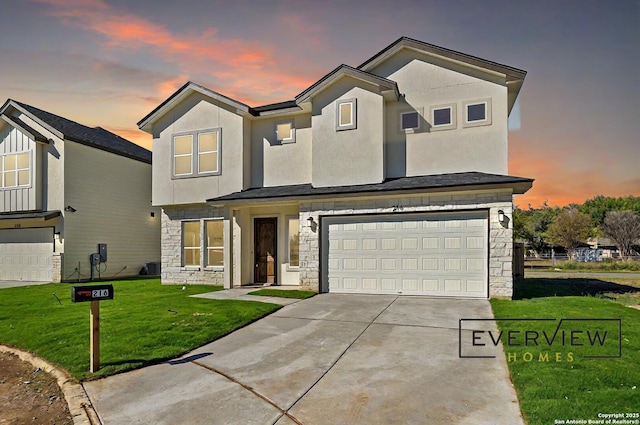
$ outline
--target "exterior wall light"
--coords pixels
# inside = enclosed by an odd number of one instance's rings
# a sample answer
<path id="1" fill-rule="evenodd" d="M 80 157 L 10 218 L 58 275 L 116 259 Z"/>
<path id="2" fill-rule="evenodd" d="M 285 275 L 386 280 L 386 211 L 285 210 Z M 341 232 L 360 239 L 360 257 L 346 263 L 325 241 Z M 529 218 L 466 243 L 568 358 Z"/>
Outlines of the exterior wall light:
<path id="1" fill-rule="evenodd" d="M 500 223 L 504 223 L 505 221 L 505 214 L 503 210 L 501 209 L 499 210 L 498 211 L 498 220 Z"/>
<path id="2" fill-rule="evenodd" d="M 316 223 L 313 218 L 314 217 L 309 217 L 307 220 L 308 223 L 308 227 L 312 229 L 310 230 L 315 233 L 318 227 L 317 221 Z"/>
<path id="3" fill-rule="evenodd" d="M 64 209 L 64 211 L 74 213 L 77 211 L 76 209 L 69 205 L 67 205 Z"/>

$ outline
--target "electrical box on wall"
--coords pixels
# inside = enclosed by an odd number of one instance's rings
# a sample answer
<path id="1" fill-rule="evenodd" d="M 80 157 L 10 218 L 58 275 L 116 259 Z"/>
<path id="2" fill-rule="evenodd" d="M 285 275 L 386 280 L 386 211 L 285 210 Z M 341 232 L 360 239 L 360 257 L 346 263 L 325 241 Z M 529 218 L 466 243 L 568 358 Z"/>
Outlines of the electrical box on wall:
<path id="1" fill-rule="evenodd" d="M 107 262 L 107 244 L 105 243 L 99 243 L 98 246 L 98 253 L 100 257 L 100 262 L 102 263 Z"/>

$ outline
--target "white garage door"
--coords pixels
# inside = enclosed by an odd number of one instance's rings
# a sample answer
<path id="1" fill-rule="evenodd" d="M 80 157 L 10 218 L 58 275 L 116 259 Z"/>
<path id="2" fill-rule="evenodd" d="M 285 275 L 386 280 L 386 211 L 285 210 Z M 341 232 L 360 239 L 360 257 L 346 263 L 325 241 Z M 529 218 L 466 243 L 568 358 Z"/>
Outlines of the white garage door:
<path id="1" fill-rule="evenodd" d="M 53 233 L 52 228 L 42 229 L 22 229 L 0 230 L 0 280 L 7 280 L 43 282 L 50 282 L 52 277 Z"/>
<path id="2" fill-rule="evenodd" d="M 345 293 L 398 294 L 483 298 L 488 297 L 487 248 L 487 211 L 476 212 L 438 213 L 333 217 L 323 219 L 323 276 L 330 292 Z"/>

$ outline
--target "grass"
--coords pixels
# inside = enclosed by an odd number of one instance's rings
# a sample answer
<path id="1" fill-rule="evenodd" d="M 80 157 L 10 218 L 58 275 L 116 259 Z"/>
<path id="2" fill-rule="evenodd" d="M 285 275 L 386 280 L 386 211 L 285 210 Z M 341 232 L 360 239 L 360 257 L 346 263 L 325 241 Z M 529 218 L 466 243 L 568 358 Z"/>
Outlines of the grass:
<path id="1" fill-rule="evenodd" d="M 551 260 L 529 260 L 525 261 L 525 270 L 548 271 L 570 271 L 593 272 L 640 272 L 640 261 L 625 261 L 610 259 L 606 259 L 600 262 L 588 262 L 566 261 L 555 261 L 555 265 Z"/>
<path id="2" fill-rule="evenodd" d="M 67 284 L 52 284 L 4 289 L 0 290 L 0 342 L 27 350 L 63 367 L 80 381 L 114 374 L 156 363 L 179 356 L 197 347 L 221 337 L 280 308 L 274 304 L 233 300 L 214 300 L 188 297 L 191 295 L 223 289 L 219 287 L 199 285 L 189 285 L 183 290 L 181 285 L 161 285 L 159 279 L 108 282 L 114 284 L 114 300 L 101 301 L 101 369 L 95 374 L 89 373 L 89 319 L 90 303 L 70 303 L 71 286 Z M 54 295 L 60 299 L 60 304 Z"/>
<path id="3" fill-rule="evenodd" d="M 268 289 L 262 289 L 254 291 L 247 293 L 250 295 L 263 296 L 276 297 L 287 298 L 304 299 L 309 298 L 317 294 L 313 291 L 293 290 Z"/>
<path id="4" fill-rule="evenodd" d="M 564 345 L 559 343 L 551 347 L 540 345 L 504 345 L 511 377 L 518 394 L 523 414 L 529 425 L 553 424 L 557 420 L 577 419 L 590 420 L 598 419 L 598 413 L 610 412 L 629 413 L 637 412 L 640 391 L 640 311 L 626 307 L 620 302 L 620 298 L 631 297 L 638 294 L 640 279 L 619 279 L 615 282 L 586 279 L 525 279 L 514 283 L 514 301 L 490 300 L 496 318 L 561 318 L 621 319 L 622 334 L 618 335 L 617 322 L 563 322 L 561 330 L 583 331 L 590 327 L 608 331 L 609 339 L 604 347 L 594 346 L 587 342 L 582 346 L 572 345 L 569 338 Z M 559 323 L 498 321 L 498 325 L 502 331 L 527 329 L 546 330 L 551 336 Z M 585 355 L 617 354 L 617 339 L 621 337 L 621 358 L 584 359 Z M 525 352 L 530 354 L 528 362 L 524 360 Z"/>

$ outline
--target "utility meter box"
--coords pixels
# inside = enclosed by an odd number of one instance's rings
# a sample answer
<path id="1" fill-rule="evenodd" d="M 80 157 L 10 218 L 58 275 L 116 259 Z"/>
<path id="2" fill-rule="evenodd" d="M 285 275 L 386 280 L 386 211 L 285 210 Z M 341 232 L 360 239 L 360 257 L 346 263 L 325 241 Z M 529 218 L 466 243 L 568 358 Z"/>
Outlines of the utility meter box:
<path id="1" fill-rule="evenodd" d="M 106 263 L 107 261 L 107 244 L 105 243 L 99 243 L 98 246 L 98 253 L 100 257 L 100 262 L 102 263 Z"/>

